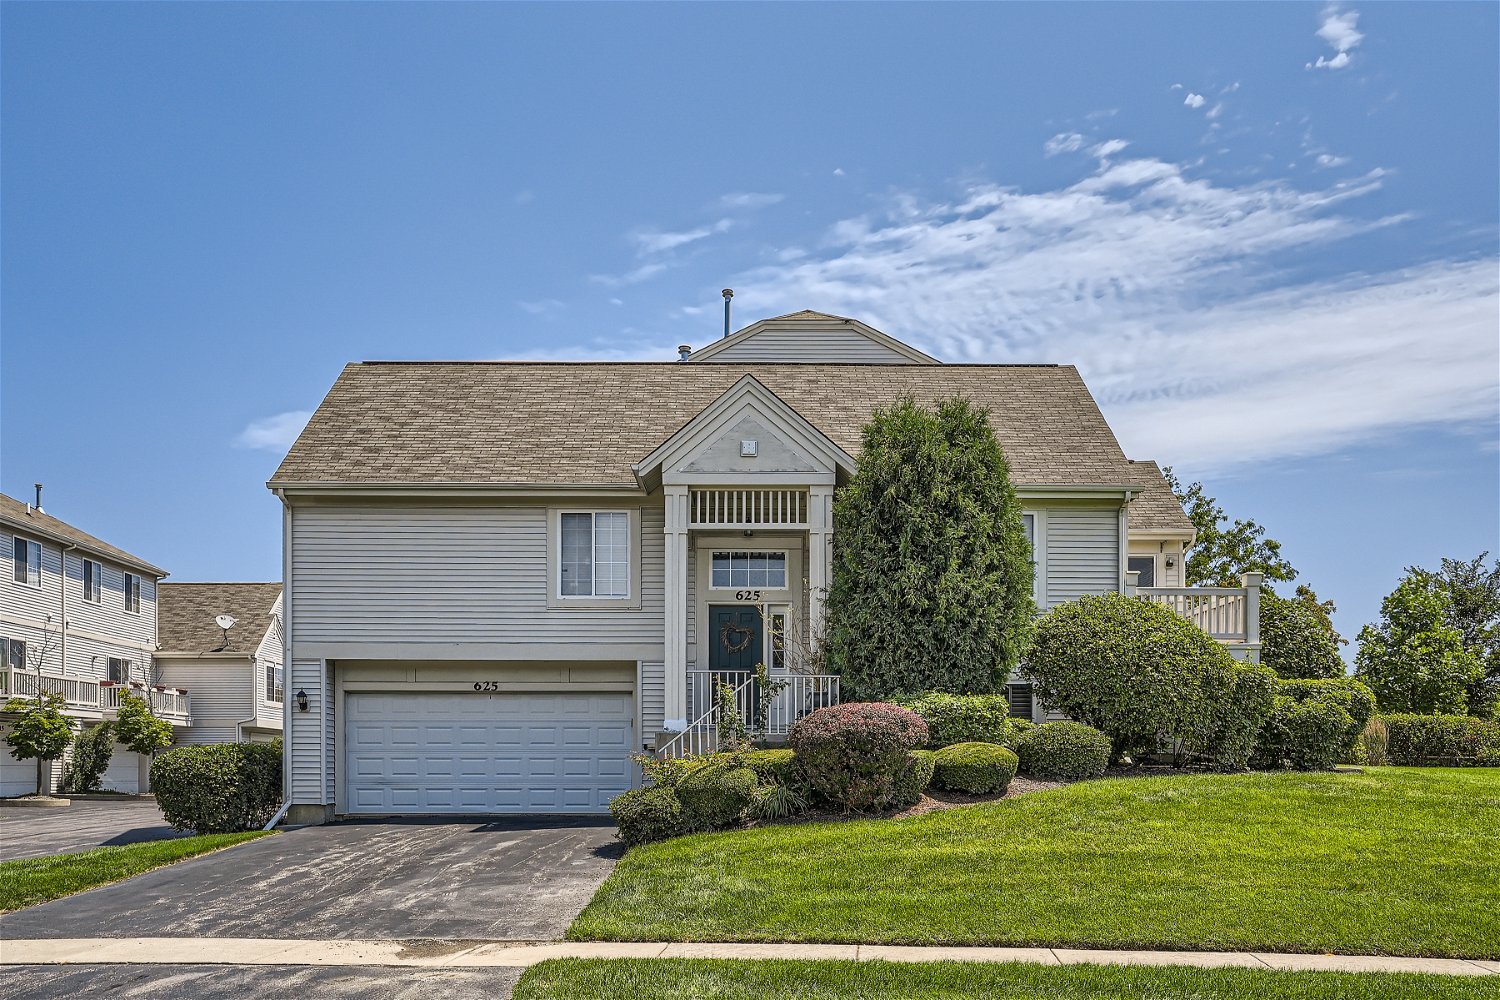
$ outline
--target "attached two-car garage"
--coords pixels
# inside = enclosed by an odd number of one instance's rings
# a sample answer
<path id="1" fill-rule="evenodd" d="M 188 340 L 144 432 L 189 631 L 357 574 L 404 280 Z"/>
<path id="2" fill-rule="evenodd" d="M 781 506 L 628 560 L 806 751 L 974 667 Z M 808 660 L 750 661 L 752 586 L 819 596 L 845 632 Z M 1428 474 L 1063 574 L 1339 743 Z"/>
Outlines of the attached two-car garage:
<path id="1" fill-rule="evenodd" d="M 461 690 L 345 690 L 342 699 L 342 796 L 339 811 L 346 814 L 394 814 L 604 813 L 611 799 L 631 787 L 634 765 L 628 757 L 634 746 L 635 702 L 632 691 L 600 690 L 517 691 L 485 690 L 488 682 L 479 680 Z"/>

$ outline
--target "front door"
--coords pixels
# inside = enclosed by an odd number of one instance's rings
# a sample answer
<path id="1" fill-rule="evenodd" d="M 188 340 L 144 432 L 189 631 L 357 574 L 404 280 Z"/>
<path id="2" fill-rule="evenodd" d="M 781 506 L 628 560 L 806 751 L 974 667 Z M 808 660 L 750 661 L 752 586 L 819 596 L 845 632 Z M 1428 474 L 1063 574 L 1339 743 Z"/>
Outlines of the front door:
<path id="1" fill-rule="evenodd" d="M 751 605 L 709 605 L 709 669 L 715 671 L 752 671 L 757 664 L 763 662 L 761 614 L 758 607 Z"/>

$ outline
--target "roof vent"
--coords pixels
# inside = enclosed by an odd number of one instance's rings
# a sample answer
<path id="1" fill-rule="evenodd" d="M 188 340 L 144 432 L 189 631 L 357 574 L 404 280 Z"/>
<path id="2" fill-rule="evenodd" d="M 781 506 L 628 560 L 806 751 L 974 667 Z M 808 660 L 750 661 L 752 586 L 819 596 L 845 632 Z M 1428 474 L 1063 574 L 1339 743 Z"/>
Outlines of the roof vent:
<path id="1" fill-rule="evenodd" d="M 734 293 L 733 289 L 726 288 L 721 291 L 724 301 L 724 336 L 729 337 L 731 330 L 731 303 Z"/>
<path id="2" fill-rule="evenodd" d="M 692 351 L 691 345 L 683 345 L 679 345 L 677 349 L 679 354 L 679 361 L 688 361 Z"/>
<path id="3" fill-rule="evenodd" d="M 38 513 L 45 513 L 42 504 L 42 499 L 43 483 L 34 483 L 35 491 L 35 500 L 34 507 Z"/>

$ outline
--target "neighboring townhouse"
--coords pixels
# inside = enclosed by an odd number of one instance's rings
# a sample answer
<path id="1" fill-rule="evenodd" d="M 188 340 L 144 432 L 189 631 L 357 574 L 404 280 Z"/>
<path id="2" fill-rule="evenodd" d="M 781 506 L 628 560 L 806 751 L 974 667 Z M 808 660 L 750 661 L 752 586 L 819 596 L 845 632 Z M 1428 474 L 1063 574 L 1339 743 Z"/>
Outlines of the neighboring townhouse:
<path id="1" fill-rule="evenodd" d="M 714 718 L 711 677 L 750 691 L 752 667 L 763 662 L 785 684 L 767 721 L 774 733 L 839 695 L 838 679 L 821 671 L 817 650 L 830 564 L 833 491 L 856 470 L 862 429 L 874 409 L 909 394 L 922 403 L 962 394 L 988 410 L 1020 495 L 1035 556 L 1035 597 L 1041 609 L 1085 595 L 1128 589 L 1146 569 L 1164 585 L 1138 591 L 1187 612 L 1212 612 L 1239 656 L 1254 657 L 1254 589 L 1207 594 L 1171 587 L 1193 531 L 1154 465 L 1128 461 L 1075 368 L 1056 365 L 946 365 L 855 320 L 806 311 L 754 324 L 674 363 L 372 362 L 347 365 L 268 485 L 283 502 L 289 710 L 286 767 L 292 822 L 316 822 L 343 814 L 596 812 L 639 778 L 626 753 L 645 748 L 672 755 L 711 743 Z M 1015 712 L 1042 717 L 1025 684 L 1009 688 Z"/>
<path id="2" fill-rule="evenodd" d="M 160 648 L 155 657 L 162 683 L 191 691 L 193 701 L 192 724 L 177 734 L 178 744 L 226 743 L 270 740 L 282 735 L 284 701 L 281 583 L 162 583 L 158 589 Z"/>
<path id="3" fill-rule="evenodd" d="M 48 514 L 38 507 L 0 494 L 0 549 L 11 561 L 0 577 L 0 651 L 5 655 L 0 675 L 0 702 L 13 696 L 35 697 L 39 687 L 65 695 L 67 713 L 81 725 L 113 717 L 123 690 L 149 697 L 154 711 L 181 732 L 190 724 L 188 694 L 163 684 L 154 671 L 152 657 L 157 645 L 157 589 L 166 571 Z M 133 793 L 146 788 L 148 760 L 117 747 L 103 781 L 105 789 Z M 36 791 L 36 762 L 18 761 L 0 746 L 0 795 L 11 796 Z M 51 767 L 49 787 L 56 789 L 63 766 L 60 760 Z M 0 713 L 0 733 L 8 731 L 9 721 Z"/>

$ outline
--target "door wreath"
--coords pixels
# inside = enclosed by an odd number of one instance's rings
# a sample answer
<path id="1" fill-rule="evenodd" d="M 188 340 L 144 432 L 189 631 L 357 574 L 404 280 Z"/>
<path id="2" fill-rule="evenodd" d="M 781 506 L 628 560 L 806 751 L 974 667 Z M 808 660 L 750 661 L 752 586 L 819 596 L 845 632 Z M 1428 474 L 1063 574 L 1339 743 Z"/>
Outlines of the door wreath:
<path id="1" fill-rule="evenodd" d="M 748 648 L 754 637 L 754 633 L 752 629 L 736 625 L 729 620 L 725 620 L 721 628 L 720 635 L 721 647 L 726 652 L 732 654 L 744 651 Z"/>

